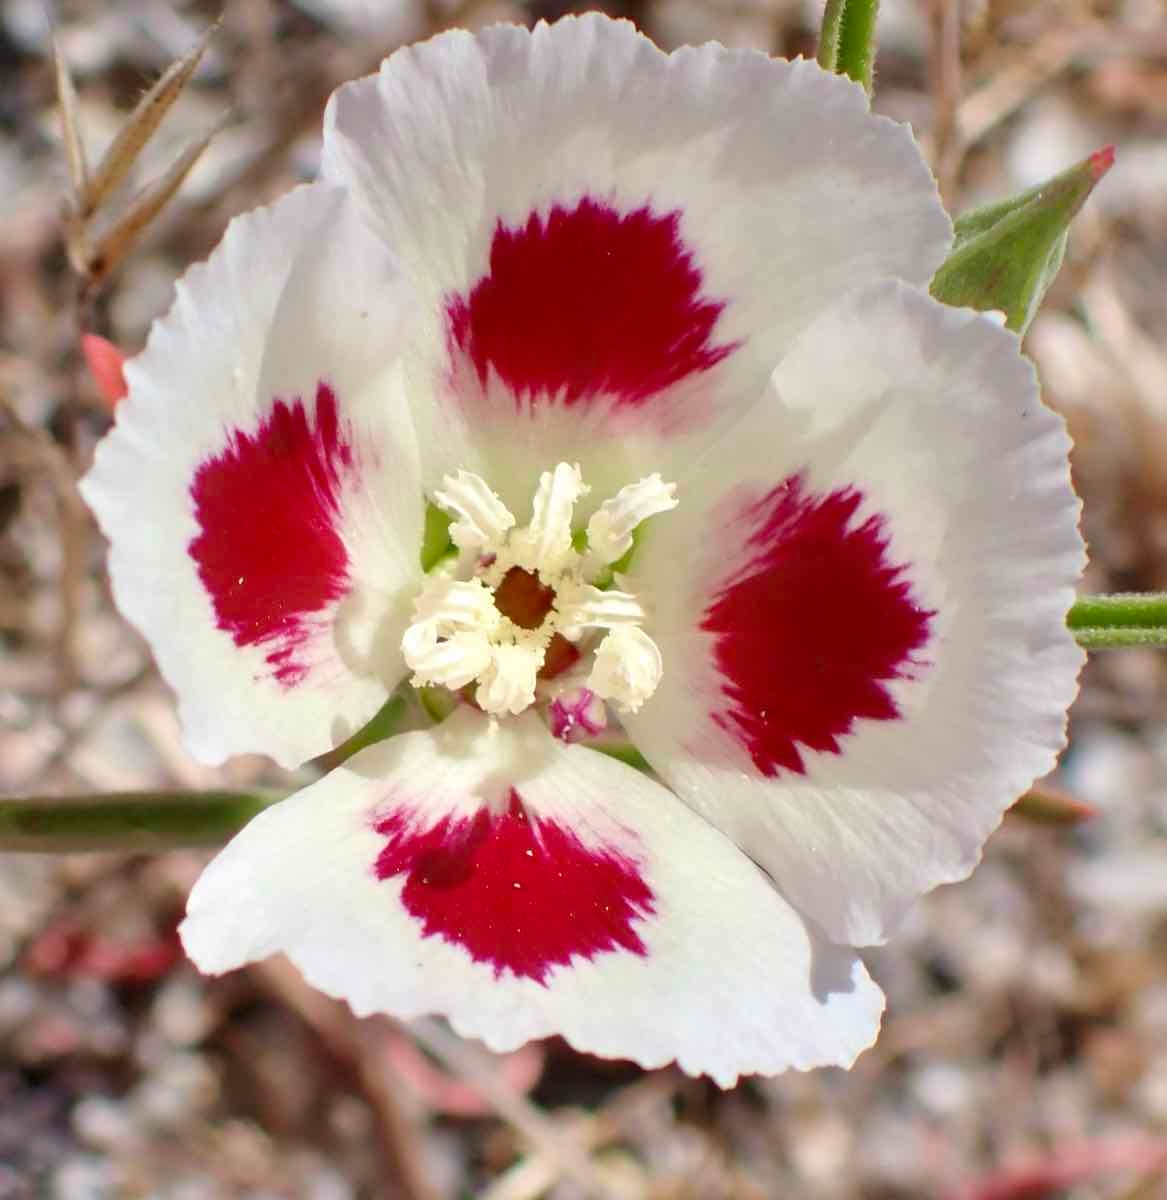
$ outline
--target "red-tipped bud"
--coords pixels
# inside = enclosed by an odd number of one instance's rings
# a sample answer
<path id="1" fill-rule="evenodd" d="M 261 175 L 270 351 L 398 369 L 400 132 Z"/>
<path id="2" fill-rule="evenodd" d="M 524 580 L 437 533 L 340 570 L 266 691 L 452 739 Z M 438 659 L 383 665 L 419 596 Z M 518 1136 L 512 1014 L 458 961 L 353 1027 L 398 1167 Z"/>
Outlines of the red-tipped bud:
<path id="1" fill-rule="evenodd" d="M 81 335 L 81 348 L 90 373 L 101 396 L 112 411 L 127 392 L 123 369 L 126 356 L 118 347 L 108 340 L 98 335 L 87 333 Z"/>
<path id="2" fill-rule="evenodd" d="M 1114 164 L 1115 158 L 1115 146 L 1107 145 L 1088 157 L 1094 181 L 1100 180 L 1111 168 Z"/>

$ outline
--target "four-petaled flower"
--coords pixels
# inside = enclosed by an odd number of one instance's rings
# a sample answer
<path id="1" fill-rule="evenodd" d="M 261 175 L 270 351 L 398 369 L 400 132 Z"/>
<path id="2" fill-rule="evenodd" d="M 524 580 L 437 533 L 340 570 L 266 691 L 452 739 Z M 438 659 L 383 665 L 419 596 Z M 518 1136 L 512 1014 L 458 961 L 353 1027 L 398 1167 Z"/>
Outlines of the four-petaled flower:
<path id="1" fill-rule="evenodd" d="M 340 88 L 326 112 L 322 179 L 234 222 L 216 253 L 180 283 L 176 305 L 126 371 L 130 389 L 84 489 L 110 540 L 113 589 L 177 693 L 189 748 L 206 762 L 261 751 L 292 767 L 339 745 L 406 680 L 451 698 L 446 721 L 381 742 L 256 819 L 211 863 L 192 893 L 181 936 L 196 965 L 216 974 L 282 950 L 317 987 L 366 1012 L 439 1013 L 500 1051 L 557 1032 L 582 1050 L 734 1080 L 739 1074 L 848 1063 L 875 1037 L 883 1001 L 853 948 L 877 943 L 921 892 L 968 874 L 1006 805 L 1055 762 L 1081 659 L 1063 623 L 1083 557 L 1062 422 L 1043 407 L 1016 338 L 984 316 L 936 304 L 922 289 L 950 246 L 951 227 L 910 133 L 870 112 L 862 89 L 813 65 L 709 46 L 664 55 L 628 24 L 593 16 L 537 27 L 449 33 L 391 56 L 378 75 Z M 653 768 L 647 775 L 588 743 L 617 722 Z M 446 514 L 448 549 L 423 571 L 420 549 Z"/>

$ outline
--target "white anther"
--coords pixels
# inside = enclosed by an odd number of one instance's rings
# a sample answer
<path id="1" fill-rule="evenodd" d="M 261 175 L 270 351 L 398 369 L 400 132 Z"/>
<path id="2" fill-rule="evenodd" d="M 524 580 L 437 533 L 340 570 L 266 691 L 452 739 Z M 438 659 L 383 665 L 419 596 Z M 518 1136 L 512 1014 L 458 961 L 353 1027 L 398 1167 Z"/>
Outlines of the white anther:
<path id="1" fill-rule="evenodd" d="M 490 666 L 492 659 L 492 648 L 486 633 L 479 631 L 464 631 L 440 640 L 435 622 L 416 622 L 406 629 L 402 639 L 402 652 L 406 663 L 414 673 L 412 681 L 415 686 L 436 685 L 456 690 L 466 686 Z"/>
<path id="2" fill-rule="evenodd" d="M 588 687 L 598 695 L 614 702 L 619 709 L 635 713 L 656 689 L 662 676 L 662 658 L 656 643 L 637 626 L 621 626 L 608 633 L 596 650 L 592 669 L 588 681 Z"/>
<path id="3" fill-rule="evenodd" d="M 585 628 L 611 629 L 619 626 L 640 624 L 645 618 L 645 611 L 636 596 L 616 590 L 605 591 L 588 584 L 582 584 L 569 588 L 561 588 L 556 603 L 560 624 L 560 632 L 571 641 L 577 640 Z"/>
<path id="4" fill-rule="evenodd" d="M 522 566 L 550 575 L 561 569 L 572 556 L 572 518 L 576 501 L 590 490 L 583 482 L 579 466 L 560 462 L 552 472 L 542 472 L 532 504 L 532 518 L 526 530 L 516 538 L 516 550 L 524 560 Z"/>
<path id="5" fill-rule="evenodd" d="M 480 629 L 488 631 L 498 625 L 500 618 L 494 603 L 492 591 L 479 579 L 461 581 L 445 578 L 432 578 L 413 604 L 417 622 L 436 624 L 442 633 L 452 633 L 458 630 Z"/>
<path id="6" fill-rule="evenodd" d="M 587 527 L 589 557 L 599 564 L 607 565 L 616 562 L 626 554 L 633 544 L 632 533 L 640 523 L 650 517 L 674 509 L 678 503 L 675 484 L 665 484 L 659 474 L 655 473 L 620 489 L 616 496 L 604 502 L 590 518 Z"/>
<path id="7" fill-rule="evenodd" d="M 512 645 L 508 644 L 495 646 L 490 664 L 480 678 L 476 696 L 477 703 L 486 712 L 495 716 L 520 713 L 534 702 L 537 674 L 543 663 L 544 654 L 543 647 L 530 641 Z"/>
<path id="8" fill-rule="evenodd" d="M 501 542 L 516 522 L 512 513 L 479 475 L 460 469 L 456 476 L 446 475 L 442 481 L 444 490 L 434 492 L 433 502 L 456 519 L 450 528 L 451 539 L 462 551 L 478 550 Z"/>

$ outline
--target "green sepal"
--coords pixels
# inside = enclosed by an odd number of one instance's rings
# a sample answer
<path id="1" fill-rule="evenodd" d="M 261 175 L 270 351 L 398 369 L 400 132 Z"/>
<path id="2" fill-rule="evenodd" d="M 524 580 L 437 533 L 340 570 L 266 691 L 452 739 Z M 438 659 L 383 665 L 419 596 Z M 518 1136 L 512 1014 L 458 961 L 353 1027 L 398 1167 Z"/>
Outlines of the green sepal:
<path id="1" fill-rule="evenodd" d="M 428 572 L 455 549 L 449 531 L 453 520 L 451 516 L 432 503 L 427 503 L 424 522 L 423 538 L 420 553 L 420 562 L 423 572 Z"/>
<path id="2" fill-rule="evenodd" d="M 930 290 L 935 298 L 949 305 L 1005 312 L 1007 328 L 1024 334 L 1057 274 L 1064 257 L 1069 225 L 1095 186 L 1113 163 L 1113 148 L 1107 147 L 1043 184 L 1002 202 L 977 208 L 956 219 L 954 247 L 933 278 Z"/>
<path id="3" fill-rule="evenodd" d="M 652 769 L 649 763 L 635 746 L 620 734 L 605 733 L 580 743 L 588 748 L 618 760 L 641 772 L 650 773 Z"/>
<path id="4" fill-rule="evenodd" d="M 459 694 L 444 687 L 427 685 L 416 688 L 416 693 L 421 706 L 428 719 L 434 724 L 441 724 L 460 704 Z"/>

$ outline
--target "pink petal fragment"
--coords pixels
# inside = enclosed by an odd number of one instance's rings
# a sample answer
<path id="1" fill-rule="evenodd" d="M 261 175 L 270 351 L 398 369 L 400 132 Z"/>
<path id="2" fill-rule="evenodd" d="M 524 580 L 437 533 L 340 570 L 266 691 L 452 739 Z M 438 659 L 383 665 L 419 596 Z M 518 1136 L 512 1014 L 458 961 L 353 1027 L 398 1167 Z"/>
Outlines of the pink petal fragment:
<path id="1" fill-rule="evenodd" d="M 374 867 L 379 880 L 405 875 L 401 903 L 422 925 L 424 935 L 464 947 L 475 962 L 490 963 L 497 978 L 506 970 L 544 985 L 552 968 L 621 948 L 643 958 L 647 951 L 632 923 L 654 913 L 654 898 L 635 863 L 613 849 L 589 850 L 569 831 L 550 820 L 529 817 L 517 792 L 511 789 L 507 811 L 495 815 L 483 808 L 472 818 L 447 817 L 425 830 L 409 809 L 397 809 L 376 819 L 375 830 L 388 840 Z"/>
<path id="2" fill-rule="evenodd" d="M 619 404 L 637 406 L 689 376 L 711 369 L 737 347 L 713 343 L 714 327 L 725 303 L 701 298 L 702 275 L 679 235 L 679 212 L 657 215 L 647 206 L 625 213 L 587 196 L 572 208 L 554 206 L 546 218 L 533 212 L 522 228 L 497 227 L 491 244 L 489 273 L 467 295 L 448 298 L 446 305 L 451 340 L 472 362 L 483 385 L 491 368 L 518 398 L 552 397 L 569 406 L 601 396 L 613 397 Z"/>
<path id="3" fill-rule="evenodd" d="M 893 720 L 900 715 L 887 685 L 925 664 L 913 656 L 927 644 L 932 613 L 916 604 L 902 566 L 888 562 L 887 540 L 879 517 L 870 517 L 857 526 L 852 521 L 864 497 L 850 486 L 817 497 L 798 474 L 760 497 L 742 500 L 740 491 L 720 528 L 740 530 L 749 558 L 707 608 L 701 627 L 717 635 L 715 659 L 729 706 L 712 718 L 746 747 L 759 771 L 771 777 L 783 770 L 805 774 L 802 748 L 840 754 L 840 737 L 850 732 L 858 719 Z"/>
<path id="4" fill-rule="evenodd" d="M 253 435 L 234 430 L 222 452 L 199 465 L 190 490 L 200 531 L 187 547 L 214 608 L 217 627 L 230 634 L 237 646 L 264 645 L 276 680 L 293 688 L 309 672 L 300 652 L 312 632 L 311 617 L 339 598 L 348 585 L 348 554 L 338 529 L 339 495 L 344 475 L 353 467 L 353 452 L 339 421 L 336 396 L 325 383 L 318 384 L 313 411 L 300 399 L 278 400 Z"/>

